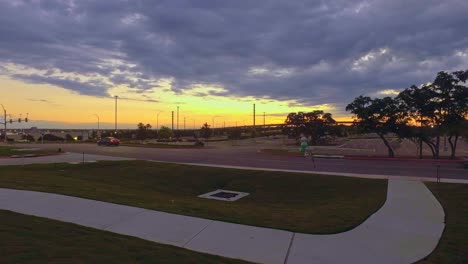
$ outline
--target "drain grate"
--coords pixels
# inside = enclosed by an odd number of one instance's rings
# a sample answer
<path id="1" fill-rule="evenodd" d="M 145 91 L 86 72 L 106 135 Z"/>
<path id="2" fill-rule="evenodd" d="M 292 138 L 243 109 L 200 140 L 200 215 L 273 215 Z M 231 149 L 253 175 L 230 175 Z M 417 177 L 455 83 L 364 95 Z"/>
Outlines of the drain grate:
<path id="1" fill-rule="evenodd" d="M 227 192 L 221 191 L 223 192 L 219 192 L 211 195 L 211 196 L 215 197 L 228 199 L 233 198 L 239 195 L 238 193 Z"/>
<path id="2" fill-rule="evenodd" d="M 226 201 L 235 201 L 239 199 L 248 195 L 250 194 L 248 193 L 241 192 L 226 190 L 222 190 L 218 189 L 218 190 L 197 196 L 203 198 L 212 199 Z"/>

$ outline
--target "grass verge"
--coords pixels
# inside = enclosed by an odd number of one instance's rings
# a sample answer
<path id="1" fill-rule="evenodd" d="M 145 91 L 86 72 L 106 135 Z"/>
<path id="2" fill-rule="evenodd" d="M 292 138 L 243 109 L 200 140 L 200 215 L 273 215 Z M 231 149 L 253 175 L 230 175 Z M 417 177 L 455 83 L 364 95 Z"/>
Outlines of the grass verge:
<path id="1" fill-rule="evenodd" d="M 444 209 L 446 217 L 446 226 L 439 243 L 434 252 L 428 256 L 428 258 L 419 262 L 421 264 L 444 263 L 450 263 L 457 264 L 468 263 L 468 184 L 430 183 L 426 183 L 426 184 L 440 202 Z"/>
<path id="2" fill-rule="evenodd" d="M 21 148 L 8 146 L 0 146 L 0 157 L 8 157 L 16 155 L 20 156 L 27 155 L 35 154 L 40 155 L 50 154 L 57 153 L 56 151 L 45 150 L 35 149 L 31 149 L 23 150 L 22 152 Z"/>
<path id="3" fill-rule="evenodd" d="M 76 225 L 33 216 L 28 216 L 7 211 L 0 210 L 0 255 L 1 263 L 130 263 L 246 263 L 246 262 L 195 252 L 171 246 L 159 244 L 132 237 L 112 233 Z"/>
<path id="4" fill-rule="evenodd" d="M 56 164 L 21 166 L 6 166 L 1 168 L 0 187 L 31 190 L 63 194 L 187 215 L 229 222 L 287 230 L 298 232 L 323 234 L 343 232 L 357 226 L 382 206 L 386 198 L 387 180 L 362 179 L 332 176 L 241 170 L 138 161 L 125 161 L 123 162 L 103 162 L 82 165 Z M 235 202 L 227 202 L 198 198 L 198 195 L 212 191 L 218 189 L 225 189 L 250 193 L 251 194 Z"/>

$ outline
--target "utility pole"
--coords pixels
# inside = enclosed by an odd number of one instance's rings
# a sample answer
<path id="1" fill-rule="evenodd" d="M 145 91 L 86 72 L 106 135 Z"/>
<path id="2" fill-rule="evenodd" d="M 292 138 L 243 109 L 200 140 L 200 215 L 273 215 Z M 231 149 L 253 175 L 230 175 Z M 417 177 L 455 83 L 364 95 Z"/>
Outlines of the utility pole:
<path id="1" fill-rule="evenodd" d="M 157 122 L 156 129 L 159 130 L 159 116 L 162 111 L 159 111 L 157 114 Z"/>
<path id="2" fill-rule="evenodd" d="M 100 120 L 99 115 L 95 114 L 93 114 L 97 117 L 98 123 L 97 122 L 98 126 L 97 133 L 98 138 L 100 138 Z"/>
<path id="3" fill-rule="evenodd" d="M 177 130 L 179 130 L 179 106 L 177 106 Z"/>
<path id="4" fill-rule="evenodd" d="M 4 141 L 6 144 L 7 140 L 7 114 L 6 110 L 3 105 L 2 103 L 1 107 L 2 106 L 4 113 L 4 123 L 3 121 L 4 129 Z"/>
<path id="5" fill-rule="evenodd" d="M 174 129 L 174 111 L 172 111 L 172 132 Z"/>
<path id="6" fill-rule="evenodd" d="M 265 128 L 265 112 L 263 112 L 263 125 Z"/>
<path id="7" fill-rule="evenodd" d="M 117 133 L 117 102 L 118 96 L 115 96 L 115 133 Z"/>
<path id="8" fill-rule="evenodd" d="M 256 122 L 256 106 L 257 105 L 253 104 L 253 126 L 255 130 Z"/>
<path id="9" fill-rule="evenodd" d="M 7 112 L 3 105 L 4 104 L 0 104 L 2 106 L 4 114 L 4 118 L 3 123 L 0 123 L 4 125 L 4 141 L 6 144 L 7 140 L 7 123 L 9 122 L 10 124 L 16 122 L 20 123 L 24 121 L 24 122 L 28 122 L 29 121 L 28 116 L 29 114 L 27 113 L 26 117 L 23 121 L 22 116 L 22 114 L 20 114 L 20 118 L 16 119 L 18 120 L 13 120 L 11 115 L 10 114 L 10 119 L 8 122 L 7 117 Z"/>

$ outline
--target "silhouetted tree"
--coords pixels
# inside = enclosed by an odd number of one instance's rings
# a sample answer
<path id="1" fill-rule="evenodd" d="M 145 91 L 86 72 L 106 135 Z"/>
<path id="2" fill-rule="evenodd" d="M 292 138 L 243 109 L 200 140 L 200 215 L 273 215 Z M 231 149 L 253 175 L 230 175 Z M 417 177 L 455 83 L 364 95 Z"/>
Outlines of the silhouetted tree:
<path id="1" fill-rule="evenodd" d="M 438 73 L 434 81 L 430 83 L 418 87 L 414 85 L 401 92 L 398 97 L 406 106 L 409 114 L 415 122 L 420 124 L 420 134 L 419 132 L 420 144 L 423 142 L 429 146 L 433 154 L 434 158 L 439 158 L 440 140 L 442 134 L 448 135 L 448 139 L 451 150 L 451 158 L 455 157 L 457 142 L 463 131 L 463 125 L 468 114 L 468 88 L 464 85 L 468 78 L 468 71 L 459 71 L 448 73 L 443 71 Z M 422 156 L 422 146 L 420 145 L 420 156 Z"/>
<path id="2" fill-rule="evenodd" d="M 326 135 L 334 135 L 337 130 L 333 128 L 336 124 L 336 121 L 332 118 L 332 114 L 319 110 L 317 110 L 310 112 L 306 113 L 302 112 L 288 114 L 286 121 L 285 120 L 286 125 L 283 132 L 289 135 L 297 138 L 301 134 L 312 137 L 311 144 L 317 144 L 320 140 L 320 139 Z"/>
<path id="3" fill-rule="evenodd" d="M 143 123 L 139 123 L 137 126 L 137 135 L 138 139 L 144 139 L 148 138 L 148 133 L 152 126 L 149 124 L 144 125 Z"/>
<path id="4" fill-rule="evenodd" d="M 390 97 L 372 99 L 369 97 L 359 96 L 351 103 L 347 105 L 346 110 L 354 114 L 354 125 L 358 127 L 361 131 L 366 133 L 373 132 L 377 134 L 380 137 L 387 148 L 389 157 L 394 157 L 394 151 L 387 139 L 386 135 L 390 133 L 397 133 L 401 126 L 405 126 L 408 121 L 407 115 L 404 106 L 396 100 Z"/>
<path id="5" fill-rule="evenodd" d="M 207 139 L 212 136 L 212 130 L 208 124 L 209 123 L 206 123 L 201 127 L 200 132 L 200 136 L 206 139 Z"/>
<path id="6" fill-rule="evenodd" d="M 165 126 L 161 126 L 161 127 L 158 132 L 158 138 L 161 139 L 168 139 L 172 137 L 173 137 L 173 132 L 170 128 Z"/>

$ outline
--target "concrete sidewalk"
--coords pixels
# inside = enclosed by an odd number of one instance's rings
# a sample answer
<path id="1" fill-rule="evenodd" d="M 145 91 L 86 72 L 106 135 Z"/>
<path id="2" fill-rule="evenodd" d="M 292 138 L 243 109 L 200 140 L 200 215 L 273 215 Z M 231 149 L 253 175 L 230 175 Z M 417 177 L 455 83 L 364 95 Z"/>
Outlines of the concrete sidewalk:
<path id="1" fill-rule="evenodd" d="M 343 233 L 331 235 L 315 235 L 294 233 L 280 230 L 241 225 L 185 216 L 61 195 L 37 192 L 6 189 L 0 189 L 0 209 L 8 210 L 29 215 L 44 217 L 137 237 L 160 243 L 173 245 L 196 251 L 261 263 L 411 263 L 423 258 L 432 252 L 436 246 L 444 229 L 444 213 L 442 207 L 422 182 L 390 179 L 386 201 L 383 207 L 355 229 Z"/>

